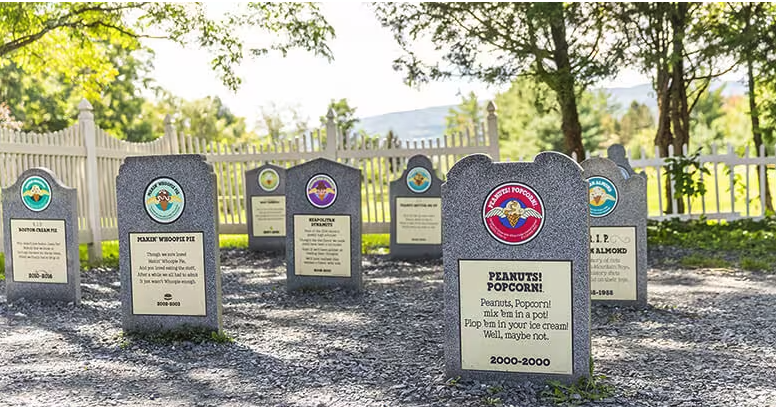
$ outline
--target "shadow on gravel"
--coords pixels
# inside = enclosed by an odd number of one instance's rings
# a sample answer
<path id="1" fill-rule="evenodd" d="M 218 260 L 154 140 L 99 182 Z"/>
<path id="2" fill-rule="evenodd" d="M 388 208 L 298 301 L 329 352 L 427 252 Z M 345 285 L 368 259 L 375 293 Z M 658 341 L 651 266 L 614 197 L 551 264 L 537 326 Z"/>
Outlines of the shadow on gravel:
<path id="1" fill-rule="evenodd" d="M 724 394 L 747 388 L 757 388 L 761 391 L 771 393 L 776 390 L 776 383 L 771 369 L 764 369 L 767 360 L 771 360 L 776 349 L 776 315 L 773 311 L 776 295 L 740 289 L 735 291 L 705 293 L 681 301 L 681 310 L 670 305 L 662 307 L 649 306 L 646 310 L 595 306 L 592 320 L 594 338 L 620 350 L 619 357 L 608 356 L 596 366 L 611 376 L 617 377 L 619 392 L 638 393 L 640 399 L 662 402 L 669 400 L 685 400 L 694 405 L 718 405 Z M 667 278 L 659 280 L 662 285 L 683 285 L 681 280 Z M 651 390 L 643 391 L 647 382 Z M 680 383 L 692 384 L 690 389 Z"/>

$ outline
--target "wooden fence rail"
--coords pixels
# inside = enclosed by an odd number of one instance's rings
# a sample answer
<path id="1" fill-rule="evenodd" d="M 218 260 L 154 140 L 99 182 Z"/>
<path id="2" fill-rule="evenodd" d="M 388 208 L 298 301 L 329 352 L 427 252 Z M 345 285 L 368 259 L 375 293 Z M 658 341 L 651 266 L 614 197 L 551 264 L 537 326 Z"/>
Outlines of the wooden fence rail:
<path id="1" fill-rule="evenodd" d="M 24 170 L 37 166 L 49 167 L 67 185 L 78 190 L 79 241 L 90 246 L 90 258 L 97 259 L 101 256 L 97 242 L 117 239 L 116 175 L 123 160 L 126 156 L 189 153 L 203 154 L 213 166 L 217 176 L 220 231 L 225 234 L 243 234 L 248 231 L 243 178 L 244 171 L 266 163 L 272 163 L 287 168 L 318 157 L 324 157 L 359 168 L 363 176 L 361 189 L 363 233 L 389 233 L 389 183 L 400 176 L 409 157 L 420 153 L 430 157 L 439 175 L 443 179 L 455 162 L 468 154 L 481 153 L 506 160 L 517 157 L 499 157 L 497 114 L 495 105 L 489 102 L 487 119 L 479 128 L 453 135 L 444 135 L 433 139 L 392 141 L 341 134 L 330 111 L 324 128 L 289 139 L 266 141 L 260 144 L 228 144 L 177 134 L 169 118 L 165 119 L 165 135 L 149 143 L 133 143 L 119 140 L 96 126 L 89 101 L 83 100 L 79 105 L 78 124 L 63 130 L 47 134 L 27 133 L 0 128 L 0 183 L 5 187 L 13 183 Z M 638 159 L 633 159 L 634 152 L 627 152 L 633 168 L 648 175 L 649 218 L 653 219 L 706 217 L 715 219 L 761 218 L 766 204 L 764 175 L 776 169 L 776 158 L 765 154 L 764 147 L 751 156 L 748 147 L 740 157 L 730 145 L 722 152 L 714 145 L 710 155 L 700 155 L 700 164 L 709 170 L 709 175 L 696 175 L 696 179 L 703 181 L 708 191 L 703 198 L 683 198 L 687 213 L 677 214 L 677 201 L 665 202 L 664 187 L 674 188 L 666 174 L 667 159 L 654 151 L 638 150 Z M 771 190 L 776 190 L 776 175 L 771 174 L 768 181 Z M 591 154 L 605 156 L 603 151 Z"/>

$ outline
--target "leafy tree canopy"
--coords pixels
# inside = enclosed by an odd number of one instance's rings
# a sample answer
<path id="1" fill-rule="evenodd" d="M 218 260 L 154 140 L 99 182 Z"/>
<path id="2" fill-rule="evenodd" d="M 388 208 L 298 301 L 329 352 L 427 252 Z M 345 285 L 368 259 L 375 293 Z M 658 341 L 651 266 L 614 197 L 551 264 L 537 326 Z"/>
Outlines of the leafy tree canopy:
<path id="1" fill-rule="evenodd" d="M 234 90 L 241 82 L 234 69 L 244 58 L 246 52 L 252 56 L 261 56 L 275 51 L 285 55 L 293 48 L 300 48 L 329 59 L 333 56 L 325 41 L 334 37 L 334 29 L 325 21 L 316 4 L 306 3 L 247 3 L 236 12 L 227 12 L 221 20 L 210 19 L 202 3 L 104 2 L 76 3 L 12 3 L 0 3 L 0 65 L 14 63 L 26 72 L 45 72 L 59 75 L 72 84 L 77 84 L 88 98 L 95 99 L 100 90 L 112 82 L 120 73 L 117 67 L 111 63 L 108 51 L 102 44 L 109 43 L 128 50 L 138 49 L 140 38 L 165 38 L 185 46 L 196 45 L 212 53 L 211 65 L 225 85 Z M 261 45 L 247 49 L 237 36 L 239 29 L 247 27 L 272 36 L 274 40 L 266 41 Z"/>

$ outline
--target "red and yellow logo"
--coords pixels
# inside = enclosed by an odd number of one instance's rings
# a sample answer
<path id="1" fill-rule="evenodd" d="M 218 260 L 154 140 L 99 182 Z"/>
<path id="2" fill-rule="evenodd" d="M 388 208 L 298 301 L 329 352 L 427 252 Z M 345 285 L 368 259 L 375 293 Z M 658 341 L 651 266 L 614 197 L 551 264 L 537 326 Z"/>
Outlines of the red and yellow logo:
<path id="1" fill-rule="evenodd" d="M 484 202 L 482 214 L 485 226 L 492 237 L 502 243 L 510 245 L 517 245 L 526 243 L 536 237 L 543 225 L 545 214 L 542 200 L 534 190 L 526 185 L 519 183 L 505 183 L 492 190 Z"/>

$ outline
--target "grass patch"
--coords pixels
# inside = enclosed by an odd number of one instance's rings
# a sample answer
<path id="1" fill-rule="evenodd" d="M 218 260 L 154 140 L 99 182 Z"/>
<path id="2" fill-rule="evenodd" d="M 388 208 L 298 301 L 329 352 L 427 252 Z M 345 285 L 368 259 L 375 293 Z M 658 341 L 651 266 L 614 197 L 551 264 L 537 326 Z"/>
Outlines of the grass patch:
<path id="1" fill-rule="evenodd" d="M 0 280 L 5 280 L 5 267 L 4 254 L 2 253 L 0 253 Z"/>
<path id="2" fill-rule="evenodd" d="M 389 250 L 390 244 L 390 234 L 367 234 L 362 236 L 362 254 L 387 254 Z"/>
<path id="3" fill-rule="evenodd" d="M 223 332 L 219 332 L 204 328 L 198 328 L 188 326 L 184 326 L 175 330 L 151 333 L 128 332 L 120 333 L 119 338 L 120 342 L 119 347 L 126 348 L 136 341 L 143 341 L 160 344 L 174 344 L 184 342 L 189 342 L 202 344 L 207 343 L 227 344 L 235 342 L 234 338 Z"/>
<path id="4" fill-rule="evenodd" d="M 741 260 L 741 268 L 745 270 L 752 271 L 769 271 L 773 270 L 773 266 L 776 261 L 773 257 L 769 257 L 765 259 L 756 258 L 750 257 L 743 257 Z"/>
<path id="5" fill-rule="evenodd" d="M 232 234 L 230 235 L 219 235 L 219 247 L 222 248 L 243 248 L 243 249 L 248 247 L 248 234 Z"/>
<path id="6" fill-rule="evenodd" d="M 711 221 L 704 219 L 684 221 L 673 219 L 660 222 L 648 221 L 648 245 L 661 245 L 695 249 L 702 253 L 723 253 L 732 261 L 722 259 L 719 254 L 711 255 L 694 254 L 680 260 L 681 265 L 687 267 L 731 267 L 735 264 L 746 270 L 773 270 L 776 263 L 776 257 L 771 253 L 776 245 L 776 217 L 768 217 L 761 220 L 744 219 L 733 221 Z"/>
<path id="7" fill-rule="evenodd" d="M 680 261 L 680 265 L 689 268 L 727 268 L 731 267 L 731 263 L 723 258 L 717 257 L 712 257 L 695 253 L 684 257 Z"/>
<path id="8" fill-rule="evenodd" d="M 594 374 L 594 367 L 592 358 L 591 357 L 590 368 L 590 377 L 581 377 L 578 381 L 570 385 L 566 385 L 558 381 L 553 380 L 548 382 L 549 388 L 542 391 L 541 396 L 552 401 L 556 404 L 571 404 L 575 405 L 585 403 L 589 401 L 595 401 L 604 399 L 610 397 L 614 394 L 614 386 L 603 382 L 607 376 L 600 374 L 598 375 Z"/>

